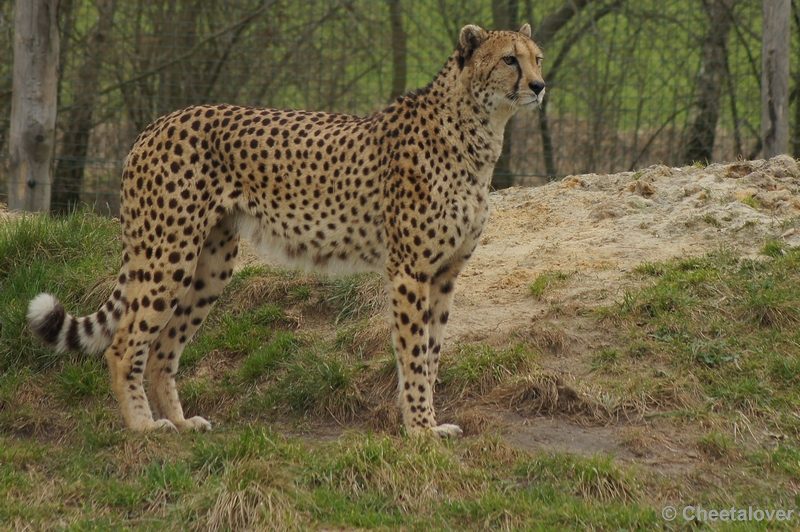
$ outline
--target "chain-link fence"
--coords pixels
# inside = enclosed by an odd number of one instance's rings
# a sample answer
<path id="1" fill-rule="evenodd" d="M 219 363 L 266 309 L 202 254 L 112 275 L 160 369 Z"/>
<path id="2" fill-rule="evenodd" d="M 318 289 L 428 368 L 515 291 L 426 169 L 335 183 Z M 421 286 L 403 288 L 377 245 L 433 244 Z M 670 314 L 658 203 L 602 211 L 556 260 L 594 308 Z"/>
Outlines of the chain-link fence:
<path id="1" fill-rule="evenodd" d="M 497 166 L 498 182 L 531 184 L 571 173 L 624 171 L 658 163 L 674 165 L 758 157 L 760 146 L 761 0 L 302 0 L 61 0 L 59 15 L 61 37 L 59 103 L 52 203 L 55 208 L 80 201 L 116 213 L 122 162 L 137 133 L 158 116 L 191 104 L 217 102 L 366 114 L 378 110 L 403 91 L 428 84 L 453 50 L 460 27 L 470 22 L 491 29 L 515 28 L 529 21 L 545 54 L 546 104 L 539 112 L 518 114 L 507 130 L 508 149 Z M 0 158 L 7 158 L 13 55 L 13 2 L 0 2 Z M 791 104 L 797 108 L 790 124 L 795 155 L 800 155 L 800 77 L 794 75 Z M 797 20 L 792 21 L 792 59 L 798 55 Z M 8 172 L 0 169 L 0 190 L 5 194 Z"/>

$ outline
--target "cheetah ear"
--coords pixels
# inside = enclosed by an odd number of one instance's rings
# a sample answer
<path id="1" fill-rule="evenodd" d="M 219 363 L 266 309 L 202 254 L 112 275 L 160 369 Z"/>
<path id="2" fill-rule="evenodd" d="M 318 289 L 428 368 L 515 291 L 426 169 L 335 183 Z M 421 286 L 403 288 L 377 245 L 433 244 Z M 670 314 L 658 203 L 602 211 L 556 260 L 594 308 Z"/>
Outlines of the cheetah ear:
<path id="1" fill-rule="evenodd" d="M 483 29 L 474 25 L 466 25 L 461 29 L 459 39 L 458 51 L 461 57 L 465 61 L 469 60 L 475 51 L 488 37 L 488 33 Z"/>
<path id="2" fill-rule="evenodd" d="M 530 25 L 527 23 L 520 27 L 521 28 L 517 31 L 530 39 L 531 37 L 531 29 Z"/>

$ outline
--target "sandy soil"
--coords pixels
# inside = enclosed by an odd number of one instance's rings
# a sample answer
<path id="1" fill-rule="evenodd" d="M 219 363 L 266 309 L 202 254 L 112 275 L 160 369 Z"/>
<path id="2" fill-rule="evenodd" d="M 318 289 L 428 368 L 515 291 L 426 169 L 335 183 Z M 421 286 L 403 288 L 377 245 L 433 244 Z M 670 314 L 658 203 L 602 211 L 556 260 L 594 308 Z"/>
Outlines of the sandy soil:
<path id="1" fill-rule="evenodd" d="M 564 304 L 577 300 L 584 306 L 614 298 L 625 285 L 626 272 L 641 262 L 704 254 L 722 246 L 734 249 L 745 255 L 756 254 L 767 237 L 784 239 L 789 245 L 800 245 L 800 234 L 791 225 L 800 213 L 800 169 L 795 160 L 787 156 L 767 161 L 680 168 L 654 166 L 635 173 L 573 176 L 538 188 L 511 188 L 491 195 L 493 211 L 480 245 L 461 278 L 449 328 L 450 341 L 482 340 L 505 336 L 534 322 L 549 303 L 532 299 L 526 287 L 540 274 L 557 270 L 574 276 L 557 296 Z"/>
<path id="2" fill-rule="evenodd" d="M 592 379 L 583 360 L 610 344 L 591 318 L 582 318 L 579 309 L 612 303 L 637 280 L 628 273 L 639 263 L 702 255 L 722 247 L 746 256 L 756 256 L 767 238 L 779 239 L 791 246 L 800 245 L 800 169 L 794 158 L 783 156 L 768 160 L 676 168 L 657 165 L 639 171 L 609 175 L 581 175 L 533 188 L 512 188 L 491 194 L 492 213 L 481 243 L 459 281 L 447 334 L 447 345 L 463 342 L 484 342 L 506 346 L 510 338 L 532 339 L 545 350 L 544 369 L 572 384 Z M 616 423 L 610 426 L 588 425 L 573 415 L 520 416 L 503 408 L 481 407 L 479 416 L 497 421 L 511 443 L 526 449 L 542 448 L 591 455 L 599 452 L 646 465 L 664 474 L 684 474 L 702 463 L 689 436 L 677 432 L 667 423 Z M 527 288 L 541 273 L 562 272 L 570 277 L 538 299 Z M 440 418 L 455 415 L 440 408 Z"/>

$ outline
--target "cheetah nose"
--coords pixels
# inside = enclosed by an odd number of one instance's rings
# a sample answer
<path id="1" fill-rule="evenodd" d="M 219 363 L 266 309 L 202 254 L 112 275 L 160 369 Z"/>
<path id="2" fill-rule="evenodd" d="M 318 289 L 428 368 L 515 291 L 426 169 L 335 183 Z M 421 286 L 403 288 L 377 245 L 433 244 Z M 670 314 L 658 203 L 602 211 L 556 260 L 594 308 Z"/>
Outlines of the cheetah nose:
<path id="1" fill-rule="evenodd" d="M 545 88 L 545 83 L 542 81 L 535 81 L 529 83 L 529 88 L 532 90 L 534 94 L 538 96 Z"/>

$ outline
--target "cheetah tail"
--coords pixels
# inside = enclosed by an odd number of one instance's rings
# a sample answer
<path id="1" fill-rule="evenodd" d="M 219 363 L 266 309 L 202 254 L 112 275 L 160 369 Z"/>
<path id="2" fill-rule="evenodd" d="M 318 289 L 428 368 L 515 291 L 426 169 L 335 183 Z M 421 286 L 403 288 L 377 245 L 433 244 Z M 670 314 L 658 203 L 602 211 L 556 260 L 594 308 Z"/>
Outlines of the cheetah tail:
<path id="1" fill-rule="evenodd" d="M 27 315 L 29 326 L 33 333 L 46 344 L 55 348 L 56 352 L 62 353 L 68 350 L 76 350 L 91 354 L 100 354 L 111 344 L 124 308 L 124 297 L 115 297 L 120 293 L 116 291 L 102 309 L 95 313 L 84 317 L 76 317 L 66 312 L 59 300 L 51 294 L 41 293 L 30 302 Z"/>

